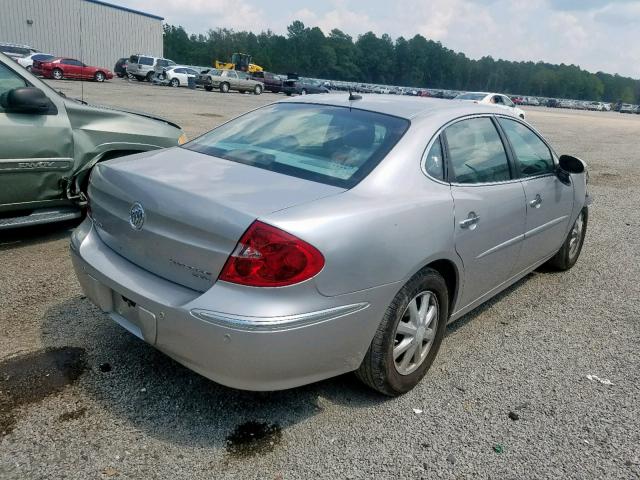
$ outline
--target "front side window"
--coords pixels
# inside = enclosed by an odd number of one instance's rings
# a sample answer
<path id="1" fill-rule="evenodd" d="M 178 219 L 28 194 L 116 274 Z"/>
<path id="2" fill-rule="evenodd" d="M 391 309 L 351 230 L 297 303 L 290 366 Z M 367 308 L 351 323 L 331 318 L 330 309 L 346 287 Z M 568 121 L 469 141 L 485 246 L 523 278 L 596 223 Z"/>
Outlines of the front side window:
<path id="1" fill-rule="evenodd" d="M 526 177 L 552 173 L 555 168 L 554 162 L 550 150 L 544 142 L 532 131 L 524 125 L 516 121 L 504 118 L 499 118 L 499 122 L 505 132 L 514 152 L 521 175 Z"/>
<path id="2" fill-rule="evenodd" d="M 308 104 L 282 103 L 268 106 L 249 113 L 219 127 L 184 146 L 188 149 L 213 156 L 301 178 L 346 188 L 351 188 L 367 175 L 387 154 L 399 140 L 409 126 L 409 120 L 373 112 L 343 107 Z"/>
<path id="3" fill-rule="evenodd" d="M 450 169 L 456 182 L 468 184 L 505 181 L 511 179 L 507 156 L 501 139 L 491 119 L 487 117 L 482 117 L 460 121 L 450 126 L 445 130 L 446 138 L 449 149 Z"/>
<path id="4" fill-rule="evenodd" d="M 441 142 L 440 138 L 438 137 L 430 148 L 425 160 L 425 168 L 427 173 L 431 176 L 437 179 L 442 180 L 444 179 L 444 165 L 442 149 Z"/>
<path id="5" fill-rule="evenodd" d="M 25 80 L 3 64 L 0 62 L 0 95 L 17 88 L 27 87 L 28 85 Z M 4 110 L 0 105 L 0 112 Z"/>

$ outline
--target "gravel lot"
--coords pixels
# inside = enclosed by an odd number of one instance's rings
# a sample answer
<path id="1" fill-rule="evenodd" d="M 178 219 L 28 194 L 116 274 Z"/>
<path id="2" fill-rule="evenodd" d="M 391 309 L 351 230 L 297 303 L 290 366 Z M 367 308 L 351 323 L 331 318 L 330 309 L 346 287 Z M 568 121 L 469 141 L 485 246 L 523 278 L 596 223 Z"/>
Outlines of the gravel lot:
<path id="1" fill-rule="evenodd" d="M 84 298 L 75 279 L 68 253 L 69 224 L 0 235 L 0 479 L 70 478 L 249 478 L 282 479 L 307 478 L 488 478 L 500 479 L 595 478 L 640 479 L 640 259 L 640 218 L 636 212 L 640 199 L 640 116 L 528 108 L 529 120 L 553 142 L 559 152 L 574 153 L 589 162 L 594 198 L 585 248 L 577 265 L 567 273 L 534 272 L 494 300 L 451 325 L 436 362 L 422 384 L 402 398 L 385 399 L 365 389 L 351 374 L 286 392 L 256 393 L 236 391 L 214 384 L 169 359 L 118 327 Z M 180 123 L 191 138 L 230 117 L 279 98 L 271 93 L 258 96 L 172 89 L 116 80 L 104 84 L 84 83 L 84 100 L 158 113 Z M 51 82 L 70 96 L 80 96 L 80 82 Z"/>

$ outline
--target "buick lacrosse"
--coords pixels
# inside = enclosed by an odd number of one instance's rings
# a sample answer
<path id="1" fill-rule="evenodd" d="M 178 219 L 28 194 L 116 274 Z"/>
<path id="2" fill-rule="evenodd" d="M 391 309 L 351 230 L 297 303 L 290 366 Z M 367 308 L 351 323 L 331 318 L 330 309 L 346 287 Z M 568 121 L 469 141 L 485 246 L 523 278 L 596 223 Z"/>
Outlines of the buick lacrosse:
<path id="1" fill-rule="evenodd" d="M 195 371 L 221 384 L 247 390 L 273 390 L 290 388 L 352 371 L 369 386 L 387 395 L 399 395 L 416 386 L 433 362 L 448 325 L 545 262 L 562 271 L 573 267 L 580 253 L 588 224 L 587 170 L 582 160 L 566 155 L 558 157 L 545 139 L 527 123 L 495 106 L 419 98 L 338 94 L 289 99 L 249 112 L 182 146 L 99 163 L 92 171 L 88 189 L 89 215 L 72 235 L 71 253 L 76 273 L 86 296 L 124 328 Z"/>

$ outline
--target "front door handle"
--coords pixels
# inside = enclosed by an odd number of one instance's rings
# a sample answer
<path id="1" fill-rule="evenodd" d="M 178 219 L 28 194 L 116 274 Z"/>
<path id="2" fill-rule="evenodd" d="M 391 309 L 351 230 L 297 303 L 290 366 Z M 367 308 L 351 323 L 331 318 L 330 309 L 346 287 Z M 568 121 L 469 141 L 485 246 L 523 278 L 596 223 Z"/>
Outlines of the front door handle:
<path id="1" fill-rule="evenodd" d="M 535 208 L 539 208 L 542 203 L 542 196 L 541 198 L 540 194 L 536 194 L 535 198 L 529 202 L 530 207 Z"/>
<path id="2" fill-rule="evenodd" d="M 477 225 L 480 219 L 480 217 L 474 212 L 470 212 L 467 219 L 460 221 L 459 226 L 460 224 L 460 228 L 474 230 Z"/>

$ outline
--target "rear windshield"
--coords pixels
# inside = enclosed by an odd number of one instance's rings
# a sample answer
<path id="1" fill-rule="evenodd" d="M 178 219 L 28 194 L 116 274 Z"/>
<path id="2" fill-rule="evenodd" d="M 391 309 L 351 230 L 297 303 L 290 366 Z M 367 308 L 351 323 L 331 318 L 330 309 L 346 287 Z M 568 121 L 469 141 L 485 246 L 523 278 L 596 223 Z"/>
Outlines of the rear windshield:
<path id="1" fill-rule="evenodd" d="M 409 120 L 378 113 L 344 107 L 307 104 L 282 103 L 265 107 L 242 116 L 221 126 L 185 145 L 187 149 L 241 163 L 301 178 L 350 189 L 372 171 L 375 167 L 397 143 L 409 126 Z"/>
<path id="2" fill-rule="evenodd" d="M 475 100 L 479 101 L 484 99 L 486 96 L 486 94 L 478 93 L 464 93 L 466 94 L 461 94 L 455 97 L 455 99 L 470 100 Z"/>
<path id="3" fill-rule="evenodd" d="M 55 56 L 46 54 L 37 54 L 30 57 L 35 61 L 47 62 L 55 58 Z"/>

